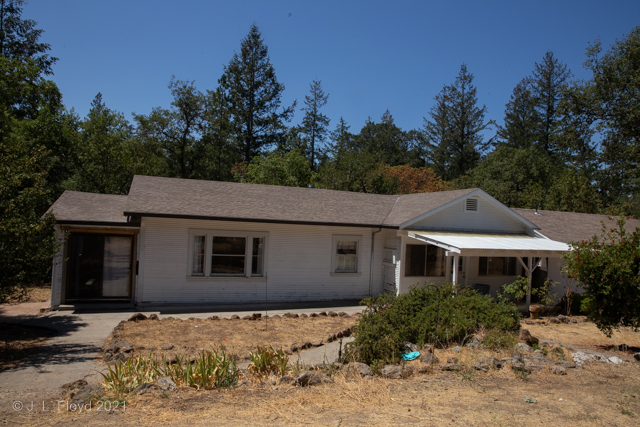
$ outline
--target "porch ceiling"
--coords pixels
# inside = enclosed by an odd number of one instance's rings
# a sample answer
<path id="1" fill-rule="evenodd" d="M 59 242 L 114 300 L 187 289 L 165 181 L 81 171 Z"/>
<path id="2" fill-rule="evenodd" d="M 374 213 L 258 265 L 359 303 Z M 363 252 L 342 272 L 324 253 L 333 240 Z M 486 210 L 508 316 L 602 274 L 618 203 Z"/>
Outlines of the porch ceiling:
<path id="1" fill-rule="evenodd" d="M 448 251 L 463 256 L 523 256 L 546 257 L 557 257 L 571 249 L 567 244 L 543 238 L 532 237 L 527 235 L 515 235 L 495 234 L 440 232 L 417 230 L 407 230 L 407 236 L 411 238 L 444 248 Z"/>

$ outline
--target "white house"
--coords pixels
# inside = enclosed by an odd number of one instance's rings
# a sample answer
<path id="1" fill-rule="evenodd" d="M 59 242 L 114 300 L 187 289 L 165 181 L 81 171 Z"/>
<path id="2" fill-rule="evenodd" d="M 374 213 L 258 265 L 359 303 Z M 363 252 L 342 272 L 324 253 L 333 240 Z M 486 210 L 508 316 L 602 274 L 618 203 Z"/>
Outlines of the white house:
<path id="1" fill-rule="evenodd" d="M 567 241 L 590 237 L 598 231 L 600 216 L 556 212 L 509 209 L 480 189 L 472 189 L 394 196 L 314 189 L 140 176 L 135 176 L 128 196 L 104 195 L 66 191 L 50 208 L 57 218 L 57 236 L 65 239 L 60 253 L 54 261 L 51 308 L 82 303 L 119 302 L 142 308 L 166 304 L 194 305 L 358 299 L 387 292 L 403 293 L 417 283 L 440 283 L 449 280 L 495 295 L 501 285 L 512 282 L 516 275 L 531 274 L 528 265 L 545 269 L 552 278 L 560 277 L 558 266 L 561 255 L 569 249 Z M 572 234 L 566 224 L 574 222 L 581 232 Z M 579 227 L 586 217 L 590 227 Z"/>

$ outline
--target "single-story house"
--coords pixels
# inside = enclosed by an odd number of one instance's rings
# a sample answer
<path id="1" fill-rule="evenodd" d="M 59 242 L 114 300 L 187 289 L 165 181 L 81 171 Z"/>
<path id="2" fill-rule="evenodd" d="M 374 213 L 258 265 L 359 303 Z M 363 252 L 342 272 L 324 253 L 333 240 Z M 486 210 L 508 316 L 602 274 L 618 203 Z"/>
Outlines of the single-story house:
<path id="1" fill-rule="evenodd" d="M 414 284 L 453 281 L 495 296 L 501 285 L 512 282 L 516 275 L 532 275 L 530 266 L 549 275 L 553 280 L 562 281 L 559 267 L 561 255 L 570 249 L 566 242 L 588 238 L 599 232 L 604 216 L 508 208 L 480 189 L 470 189 L 406 195 L 378 195 L 309 188 L 301 188 L 142 176 L 135 176 L 127 196 L 65 191 L 49 210 L 57 217 L 56 234 L 64 244 L 53 265 L 51 308 L 81 303 L 118 302 L 141 308 L 166 304 L 196 305 L 259 302 L 289 302 L 357 299 L 387 292 L 404 293 Z"/>

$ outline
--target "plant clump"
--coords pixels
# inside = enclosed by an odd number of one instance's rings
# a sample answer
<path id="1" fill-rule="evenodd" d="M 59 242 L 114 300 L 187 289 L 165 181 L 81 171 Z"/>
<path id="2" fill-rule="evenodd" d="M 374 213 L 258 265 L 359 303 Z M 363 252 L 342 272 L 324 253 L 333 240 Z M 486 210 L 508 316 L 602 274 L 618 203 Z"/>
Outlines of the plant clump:
<path id="1" fill-rule="evenodd" d="M 344 360 L 352 360 L 376 366 L 382 363 L 396 363 L 400 361 L 405 341 L 416 343 L 420 346 L 430 343 L 443 347 L 456 343 L 463 343 L 481 329 L 499 332 L 508 332 L 517 331 L 520 327 L 520 315 L 515 305 L 507 301 L 496 301 L 469 288 L 460 289 L 452 283 L 446 283 L 441 286 L 413 286 L 408 293 L 399 295 L 384 294 L 377 298 L 369 298 L 362 301 L 367 306 L 354 328 L 355 340 L 347 345 Z"/>

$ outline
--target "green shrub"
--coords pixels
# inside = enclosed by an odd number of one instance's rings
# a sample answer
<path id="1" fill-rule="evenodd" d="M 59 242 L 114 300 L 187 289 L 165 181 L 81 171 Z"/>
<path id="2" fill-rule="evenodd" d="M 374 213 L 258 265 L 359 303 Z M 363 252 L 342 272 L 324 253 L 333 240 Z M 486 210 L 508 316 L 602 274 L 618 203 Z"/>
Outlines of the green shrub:
<path id="1" fill-rule="evenodd" d="M 385 294 L 376 299 L 368 298 L 362 302 L 368 306 L 354 327 L 355 341 L 346 345 L 345 358 L 373 365 L 382 362 L 398 362 L 403 348 L 403 341 L 408 341 L 421 345 L 428 343 L 444 346 L 453 343 L 462 343 L 480 328 L 505 332 L 519 330 L 520 316 L 514 304 L 507 302 L 497 302 L 468 288 L 457 289 L 450 283 L 441 285 L 439 299 L 437 289 L 431 286 L 413 286 L 408 293 L 396 297 L 390 294 Z M 439 324 L 436 330 L 436 318 Z"/>

